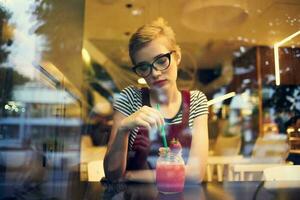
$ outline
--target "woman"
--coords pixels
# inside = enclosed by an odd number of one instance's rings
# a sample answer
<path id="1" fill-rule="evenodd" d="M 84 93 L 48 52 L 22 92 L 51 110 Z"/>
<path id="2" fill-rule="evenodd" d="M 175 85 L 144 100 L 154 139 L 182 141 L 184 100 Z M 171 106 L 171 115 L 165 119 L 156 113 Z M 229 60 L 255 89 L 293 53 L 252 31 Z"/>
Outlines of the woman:
<path id="1" fill-rule="evenodd" d="M 199 183 L 203 180 L 208 153 L 207 102 L 205 95 L 199 91 L 189 91 L 181 92 L 177 87 L 176 81 L 177 77 L 177 71 L 181 58 L 181 52 L 179 46 L 176 44 L 175 35 L 172 29 L 171 29 L 162 18 L 140 27 L 131 37 L 129 47 L 129 52 L 131 60 L 134 66 L 133 71 L 145 79 L 149 88 L 140 89 L 130 86 L 124 89 L 114 104 L 114 121 L 106 155 L 104 161 L 104 169 L 106 177 L 110 180 L 119 180 L 123 178 L 152 181 L 155 181 L 151 175 L 155 166 L 155 160 L 153 154 L 158 154 L 158 148 L 162 146 L 161 139 L 159 131 L 162 126 L 167 127 L 166 131 L 168 143 L 172 137 L 178 138 L 186 151 L 184 156 L 186 163 L 186 180 Z"/>

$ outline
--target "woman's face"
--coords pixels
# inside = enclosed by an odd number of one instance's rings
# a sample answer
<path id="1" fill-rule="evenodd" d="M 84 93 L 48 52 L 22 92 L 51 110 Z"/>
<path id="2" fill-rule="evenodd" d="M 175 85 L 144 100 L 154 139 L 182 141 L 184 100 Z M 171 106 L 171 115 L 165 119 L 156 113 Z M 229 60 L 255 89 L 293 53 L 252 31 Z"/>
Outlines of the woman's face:
<path id="1" fill-rule="evenodd" d="M 178 52 L 173 52 L 170 56 L 170 64 L 168 68 L 162 71 L 157 70 L 153 68 L 152 67 L 152 71 L 149 76 L 145 77 L 145 79 L 148 85 L 151 89 L 165 90 L 169 88 L 171 87 L 169 86 L 176 86 L 177 72 L 177 65 L 179 64 L 180 60 L 180 56 Z M 169 53 L 176 49 L 169 49 L 168 46 L 168 40 L 164 37 L 158 37 L 158 38 L 152 41 L 146 46 L 137 51 L 134 58 L 135 60 L 136 65 L 140 64 L 145 62 L 151 64 L 160 56 Z"/>

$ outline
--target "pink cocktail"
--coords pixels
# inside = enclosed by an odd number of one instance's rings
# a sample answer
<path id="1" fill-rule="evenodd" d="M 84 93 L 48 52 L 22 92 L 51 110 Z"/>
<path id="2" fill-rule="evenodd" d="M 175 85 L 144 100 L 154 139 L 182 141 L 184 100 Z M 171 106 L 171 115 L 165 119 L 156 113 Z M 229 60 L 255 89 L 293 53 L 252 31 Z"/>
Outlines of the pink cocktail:
<path id="1" fill-rule="evenodd" d="M 182 192 L 184 187 L 185 177 L 185 167 L 183 163 L 162 162 L 158 162 L 156 168 L 156 179 L 158 190 L 163 193 L 173 193 Z"/>

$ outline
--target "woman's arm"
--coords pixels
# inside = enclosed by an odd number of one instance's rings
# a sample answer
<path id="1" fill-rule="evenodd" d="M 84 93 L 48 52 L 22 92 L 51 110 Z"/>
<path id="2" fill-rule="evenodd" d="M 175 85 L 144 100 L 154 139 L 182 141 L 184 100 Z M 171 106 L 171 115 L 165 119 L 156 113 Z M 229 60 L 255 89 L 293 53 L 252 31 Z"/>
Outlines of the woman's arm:
<path id="1" fill-rule="evenodd" d="M 119 129 L 121 121 L 127 117 L 121 113 L 117 111 L 115 111 L 113 120 L 113 124 L 108 144 L 107 149 L 107 151 L 104 160 L 104 169 L 106 178 L 110 180 L 117 180 L 121 178 L 125 172 L 126 168 L 127 153 L 129 130 L 121 129 Z"/>
<path id="2" fill-rule="evenodd" d="M 124 177 L 126 181 L 127 180 L 136 182 L 149 183 L 154 183 L 156 180 L 156 170 L 147 169 L 145 170 L 136 170 L 126 171 L 126 173 Z"/>
<path id="3" fill-rule="evenodd" d="M 126 116 L 118 111 L 114 113 L 113 125 L 110 137 L 106 154 L 104 160 L 104 170 L 106 178 L 110 180 L 115 181 L 120 179 L 124 177 L 127 163 L 128 139 L 130 131 L 137 127 L 144 127 L 149 130 L 156 129 L 164 124 L 163 117 L 158 111 L 154 109 L 147 106 L 144 106 L 134 113 L 128 116 Z"/>
<path id="4" fill-rule="evenodd" d="M 192 136 L 192 140 L 190 152 L 188 162 L 186 166 L 186 180 L 190 182 L 198 183 L 202 182 L 203 178 L 204 178 L 208 155 L 208 118 L 207 114 L 203 115 L 202 115 L 195 118 L 193 124 Z"/>

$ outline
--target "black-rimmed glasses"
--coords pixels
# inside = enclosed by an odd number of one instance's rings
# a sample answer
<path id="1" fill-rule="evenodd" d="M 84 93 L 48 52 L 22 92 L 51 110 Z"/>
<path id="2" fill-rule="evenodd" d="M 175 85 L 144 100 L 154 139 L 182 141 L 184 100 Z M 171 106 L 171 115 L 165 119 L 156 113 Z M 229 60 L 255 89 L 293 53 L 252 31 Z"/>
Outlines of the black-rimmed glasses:
<path id="1" fill-rule="evenodd" d="M 152 73 L 153 68 L 156 70 L 161 71 L 165 70 L 170 66 L 171 60 L 171 54 L 175 52 L 176 51 L 171 51 L 171 52 L 161 55 L 157 56 L 152 63 L 142 62 L 132 68 L 133 71 L 138 75 L 144 78 L 148 76 Z"/>

